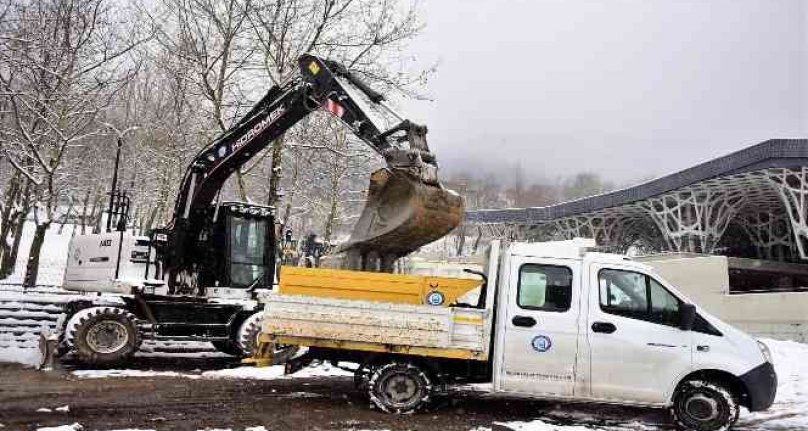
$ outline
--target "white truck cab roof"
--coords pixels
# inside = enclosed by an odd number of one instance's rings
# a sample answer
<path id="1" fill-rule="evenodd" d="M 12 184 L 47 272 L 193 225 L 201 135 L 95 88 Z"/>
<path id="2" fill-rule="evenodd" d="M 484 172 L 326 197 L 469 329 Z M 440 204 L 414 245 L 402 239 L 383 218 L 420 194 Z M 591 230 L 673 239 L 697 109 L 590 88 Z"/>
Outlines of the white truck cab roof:
<path id="1" fill-rule="evenodd" d="M 597 247 L 594 239 L 588 238 L 575 238 L 570 240 L 528 243 L 524 242 L 514 242 L 509 245 L 509 253 L 513 255 L 532 257 L 543 257 L 582 260 L 587 259 L 596 260 L 600 262 L 621 262 L 632 261 L 629 257 L 623 255 L 610 253 L 606 253 L 591 251 Z M 651 269 L 650 266 L 639 264 L 638 265 Z"/>

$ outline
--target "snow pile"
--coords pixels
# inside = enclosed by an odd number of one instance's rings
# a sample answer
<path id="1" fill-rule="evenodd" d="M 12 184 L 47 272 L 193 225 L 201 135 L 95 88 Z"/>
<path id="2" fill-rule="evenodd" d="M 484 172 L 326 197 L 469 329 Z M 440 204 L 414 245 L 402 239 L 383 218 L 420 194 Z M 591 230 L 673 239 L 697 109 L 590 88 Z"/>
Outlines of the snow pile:
<path id="1" fill-rule="evenodd" d="M 34 222 L 26 222 L 24 226 L 19 251 L 13 273 L 8 277 L 0 281 L 0 362 L 14 362 L 26 365 L 38 365 L 40 361 L 39 342 L 39 333 L 52 332 L 61 309 L 60 304 L 76 296 L 67 292 L 56 286 L 61 285 L 66 265 L 69 244 L 74 225 L 67 225 L 59 235 L 59 225 L 54 225 L 46 232 L 45 239 L 40 256 L 38 286 L 26 289 L 20 287 L 24 278 L 28 256 L 35 229 Z"/>
<path id="2" fill-rule="evenodd" d="M 220 378 L 241 379 L 270 380 L 289 378 L 335 377 L 352 377 L 353 373 L 343 369 L 335 367 L 327 362 L 310 366 L 290 375 L 284 375 L 284 366 L 280 365 L 265 367 L 258 367 L 250 366 L 202 372 L 202 377 L 216 379 Z"/>
<path id="3" fill-rule="evenodd" d="M 9 362 L 32 366 L 36 366 L 40 364 L 41 354 L 38 348 L 11 346 L 0 348 L 0 362 Z"/>
<path id="4" fill-rule="evenodd" d="M 742 414 L 737 427 L 747 430 L 808 430 L 808 344 L 799 343 L 791 341 L 782 341 L 770 339 L 761 339 L 771 350 L 778 379 L 778 388 L 774 404 L 769 410 L 761 412 Z"/>
<path id="5" fill-rule="evenodd" d="M 284 375 L 284 365 L 265 367 L 248 366 L 226 369 L 207 371 L 197 374 L 168 371 L 160 371 L 125 369 L 88 370 L 76 370 L 71 373 L 79 378 L 109 378 L 132 377 L 167 377 L 197 379 L 239 379 L 272 380 L 292 378 L 329 377 L 342 377 L 353 376 L 352 372 L 335 367 L 330 364 L 325 363 L 311 366 L 291 375 Z"/>
<path id="6" fill-rule="evenodd" d="M 43 246 L 40 255 L 40 263 L 37 283 L 44 285 L 58 285 L 62 284 L 67 261 L 69 244 L 75 225 L 67 224 L 59 235 L 59 224 L 52 224 L 46 233 Z M 30 248 L 36 227 L 34 222 L 29 221 L 24 224 L 19 250 L 13 273 L 1 282 L 11 284 L 21 284 L 24 278 Z"/>
<path id="7" fill-rule="evenodd" d="M 137 369 L 108 369 L 104 370 L 76 370 L 71 373 L 81 378 L 111 378 L 134 377 L 176 377 L 199 378 L 199 375 L 189 374 L 184 374 L 179 372 L 169 371 L 135 370 Z"/>
<path id="8" fill-rule="evenodd" d="M 525 422 L 516 421 L 510 422 L 494 422 L 495 425 L 507 428 L 516 431 L 590 431 L 597 430 L 597 428 L 592 428 L 581 426 L 573 426 L 555 425 L 547 423 L 541 420 L 533 420 L 535 421 Z"/>
<path id="9" fill-rule="evenodd" d="M 74 423 L 70 425 L 64 425 L 52 427 L 45 427 L 37 428 L 37 431 L 81 431 L 85 429 L 80 423 Z"/>

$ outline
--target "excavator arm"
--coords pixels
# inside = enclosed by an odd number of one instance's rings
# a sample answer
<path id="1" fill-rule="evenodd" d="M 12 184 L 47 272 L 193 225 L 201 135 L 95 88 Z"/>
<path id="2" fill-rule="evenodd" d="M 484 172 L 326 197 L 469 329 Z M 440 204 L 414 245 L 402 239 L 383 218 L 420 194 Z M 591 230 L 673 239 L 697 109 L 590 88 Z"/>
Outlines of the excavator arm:
<path id="1" fill-rule="evenodd" d="M 459 196 L 443 188 L 437 180 L 437 164 L 426 143 L 426 127 L 413 123 L 397 113 L 386 102 L 383 96 L 373 90 L 338 63 L 309 55 L 299 57 L 300 76 L 284 84 L 273 86 L 259 102 L 236 124 L 199 152 L 186 170 L 176 201 L 172 221 L 165 230 L 166 269 L 185 266 L 190 258 L 186 247 L 198 234 L 199 226 L 194 216 L 209 207 L 231 174 L 314 110 L 324 109 L 340 119 L 351 131 L 385 159 L 387 167 L 372 174 L 368 201 L 348 243 L 341 248 L 347 254 L 346 266 L 355 269 L 390 270 L 395 259 L 445 235 L 459 223 L 462 215 L 462 201 Z M 399 121 L 392 127 L 387 127 L 376 113 L 381 110 Z"/>

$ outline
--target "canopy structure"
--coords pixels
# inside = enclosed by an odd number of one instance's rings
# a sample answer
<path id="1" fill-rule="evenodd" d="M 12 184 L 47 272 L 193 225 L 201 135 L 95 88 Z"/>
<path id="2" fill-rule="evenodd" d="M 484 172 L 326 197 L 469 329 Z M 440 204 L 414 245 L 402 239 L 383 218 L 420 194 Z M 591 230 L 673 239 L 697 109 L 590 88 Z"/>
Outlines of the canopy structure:
<path id="1" fill-rule="evenodd" d="M 713 253 L 780 261 L 801 262 L 808 260 L 808 139 L 772 139 L 727 155 L 633 187 L 545 207 L 467 211 L 463 228 L 464 236 L 477 234 L 487 237 L 535 241 L 581 237 L 595 238 L 599 244 L 617 251 L 625 251 L 633 247 L 648 252 L 682 252 Z"/>

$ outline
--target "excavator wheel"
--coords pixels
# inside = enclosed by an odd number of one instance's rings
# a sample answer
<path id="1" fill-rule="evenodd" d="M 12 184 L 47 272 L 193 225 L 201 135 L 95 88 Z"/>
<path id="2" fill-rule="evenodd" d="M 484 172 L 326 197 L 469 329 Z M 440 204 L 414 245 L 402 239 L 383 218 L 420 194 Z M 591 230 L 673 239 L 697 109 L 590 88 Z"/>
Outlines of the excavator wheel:
<path id="1" fill-rule="evenodd" d="M 120 363 L 129 359 L 138 349 L 141 343 L 141 336 L 136 324 L 135 316 L 120 308 L 114 307 L 92 307 L 78 312 L 69 319 L 65 328 L 65 342 L 71 349 L 75 351 L 80 361 L 85 364 L 106 366 Z"/>
<path id="2" fill-rule="evenodd" d="M 211 341 L 211 343 L 217 351 L 234 356 L 243 357 L 249 357 L 254 354 L 257 346 L 257 338 L 260 332 L 260 324 L 263 314 L 262 312 L 258 312 L 251 315 L 240 324 L 232 339 Z"/>
<path id="3" fill-rule="evenodd" d="M 236 342 L 240 350 L 244 356 L 252 356 L 255 352 L 258 342 L 258 338 L 261 328 L 261 322 L 263 318 L 263 312 L 256 312 L 246 319 L 242 324 L 239 329 Z"/>
<path id="4" fill-rule="evenodd" d="M 367 201 L 348 242 L 340 247 L 339 252 L 345 252 L 345 258 L 342 266 L 348 269 L 392 272 L 395 260 L 412 252 L 424 245 L 439 239 L 457 227 L 462 220 L 464 207 L 462 198 L 456 193 L 443 187 L 438 183 L 427 183 L 405 169 L 383 168 L 371 174 Z"/>

